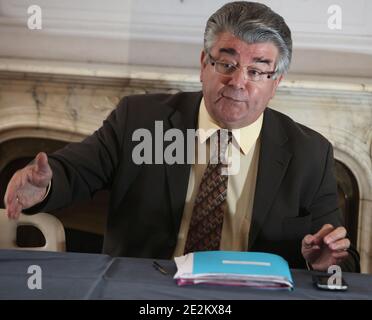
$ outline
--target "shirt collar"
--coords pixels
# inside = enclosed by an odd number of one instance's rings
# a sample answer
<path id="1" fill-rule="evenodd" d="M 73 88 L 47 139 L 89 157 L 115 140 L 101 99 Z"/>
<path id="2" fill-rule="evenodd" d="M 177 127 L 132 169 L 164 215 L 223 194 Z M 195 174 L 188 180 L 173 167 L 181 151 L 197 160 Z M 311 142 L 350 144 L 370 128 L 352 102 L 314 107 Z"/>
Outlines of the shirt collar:
<path id="1" fill-rule="evenodd" d="M 232 132 L 234 138 L 233 141 L 235 143 L 239 146 L 241 151 L 245 156 L 249 151 L 256 141 L 260 133 L 262 127 L 263 121 L 263 112 L 256 121 L 249 125 L 238 129 L 233 129 Z M 209 114 L 207 110 L 205 105 L 204 98 L 202 98 L 200 105 L 198 121 L 199 137 L 200 143 L 205 143 L 215 132 L 221 128 L 212 118 Z"/>

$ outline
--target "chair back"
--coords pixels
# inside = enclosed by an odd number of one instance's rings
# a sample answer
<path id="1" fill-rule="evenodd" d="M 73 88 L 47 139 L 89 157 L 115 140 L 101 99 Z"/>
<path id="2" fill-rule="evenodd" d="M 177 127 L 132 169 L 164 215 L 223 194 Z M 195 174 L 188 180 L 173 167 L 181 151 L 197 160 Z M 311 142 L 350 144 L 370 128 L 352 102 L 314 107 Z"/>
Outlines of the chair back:
<path id="1" fill-rule="evenodd" d="M 63 225 L 55 216 L 45 213 L 39 213 L 32 215 L 21 214 L 18 220 L 11 220 L 6 216 L 5 209 L 0 209 L 0 249 L 13 249 L 32 250 L 55 251 L 65 251 L 66 246 L 65 243 L 65 233 Z M 17 244 L 17 227 L 25 225 L 30 225 L 35 227 L 41 231 L 45 238 L 45 245 L 41 247 L 19 247 Z"/>

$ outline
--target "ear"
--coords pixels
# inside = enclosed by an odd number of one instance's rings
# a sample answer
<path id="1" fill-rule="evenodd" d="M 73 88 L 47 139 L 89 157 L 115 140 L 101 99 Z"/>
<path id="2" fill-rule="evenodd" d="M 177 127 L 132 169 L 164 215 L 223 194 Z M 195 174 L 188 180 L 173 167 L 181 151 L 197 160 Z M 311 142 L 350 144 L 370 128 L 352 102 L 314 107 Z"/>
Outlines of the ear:
<path id="1" fill-rule="evenodd" d="M 271 94 L 271 99 L 275 96 L 276 90 L 282 80 L 284 76 L 282 75 L 279 76 L 279 77 L 274 80 L 273 85 L 272 91 Z"/>
<path id="2" fill-rule="evenodd" d="M 206 64 L 207 66 L 206 59 L 206 54 L 204 50 L 202 50 L 201 53 L 200 59 L 201 67 L 204 68 L 205 68 Z"/>
<path id="3" fill-rule="evenodd" d="M 203 71 L 207 65 L 206 60 L 206 54 L 204 50 L 201 51 L 200 62 L 200 67 L 201 65 L 200 74 L 200 82 L 204 81 L 203 80 Z"/>

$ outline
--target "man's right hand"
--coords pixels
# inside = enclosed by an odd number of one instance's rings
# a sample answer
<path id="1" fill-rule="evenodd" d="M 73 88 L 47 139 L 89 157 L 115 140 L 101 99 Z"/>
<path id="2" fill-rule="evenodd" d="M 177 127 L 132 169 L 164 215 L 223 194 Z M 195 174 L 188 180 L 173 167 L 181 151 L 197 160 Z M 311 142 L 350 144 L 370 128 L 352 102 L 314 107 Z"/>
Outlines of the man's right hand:
<path id="1" fill-rule="evenodd" d="M 48 185 L 51 181 L 52 177 L 52 171 L 48 163 L 48 159 L 45 153 L 42 152 L 38 154 L 33 162 L 15 173 L 11 179 L 7 187 L 6 193 L 4 198 L 4 202 L 7 214 L 10 219 L 18 219 L 22 210 L 29 208 L 39 203 L 43 200 L 47 190 Z"/>

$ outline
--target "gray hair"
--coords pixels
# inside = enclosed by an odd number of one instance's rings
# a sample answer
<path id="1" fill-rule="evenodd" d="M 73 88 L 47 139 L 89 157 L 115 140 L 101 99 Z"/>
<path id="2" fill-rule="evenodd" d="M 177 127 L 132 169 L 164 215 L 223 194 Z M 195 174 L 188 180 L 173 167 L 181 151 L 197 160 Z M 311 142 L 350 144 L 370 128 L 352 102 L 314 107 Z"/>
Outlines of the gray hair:
<path id="1" fill-rule="evenodd" d="M 276 76 L 287 72 L 291 61 L 292 51 L 292 42 L 290 30 L 282 17 L 263 4 L 254 2 L 239 1 L 226 4 L 218 10 L 208 19 L 205 30 L 204 37 L 204 49 L 206 53 L 209 53 L 218 35 L 224 32 L 228 32 L 243 41 L 250 44 L 257 43 L 272 42 L 277 48 L 279 52 L 279 57 L 276 63 Z"/>

